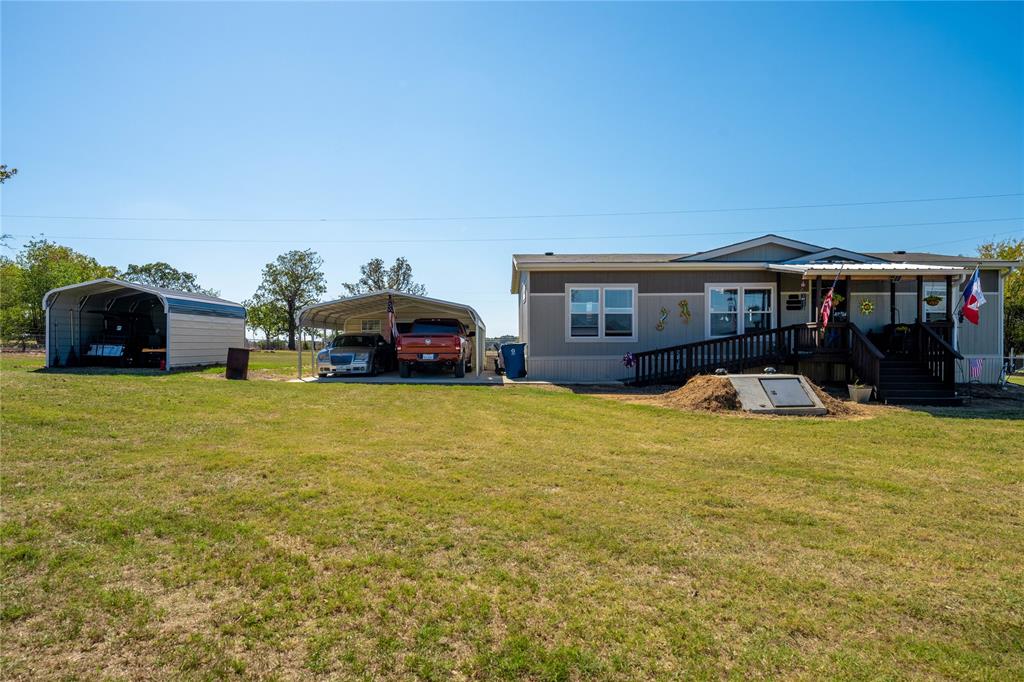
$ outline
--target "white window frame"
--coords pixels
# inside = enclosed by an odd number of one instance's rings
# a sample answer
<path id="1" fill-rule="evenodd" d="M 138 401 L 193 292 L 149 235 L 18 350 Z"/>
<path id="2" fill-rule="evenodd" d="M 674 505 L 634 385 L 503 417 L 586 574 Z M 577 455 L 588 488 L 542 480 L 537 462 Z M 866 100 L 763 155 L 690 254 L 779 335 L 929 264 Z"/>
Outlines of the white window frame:
<path id="1" fill-rule="evenodd" d="M 364 319 L 360 321 L 361 323 L 361 333 L 381 333 L 382 327 L 382 321 L 379 319 Z M 367 323 L 375 323 L 375 328 L 367 329 Z"/>
<path id="2" fill-rule="evenodd" d="M 778 327 L 777 293 L 775 282 L 746 282 L 738 283 L 713 282 L 705 284 L 705 339 L 725 338 L 734 334 L 716 335 L 711 335 L 711 289 L 738 289 L 737 335 L 745 333 L 745 319 L 744 300 L 745 290 L 752 289 L 770 290 L 769 300 L 770 308 L 770 319 L 769 328 L 774 329 Z"/>
<path id="3" fill-rule="evenodd" d="M 591 342 L 614 343 L 638 343 L 638 326 L 639 306 L 638 285 L 634 283 L 567 283 L 564 288 L 564 326 L 565 342 L 570 343 Z M 594 289 L 598 290 L 598 335 L 585 337 L 571 335 L 571 290 Z M 630 336 L 605 336 L 605 290 L 627 290 L 631 292 L 632 300 L 632 327 Z"/>

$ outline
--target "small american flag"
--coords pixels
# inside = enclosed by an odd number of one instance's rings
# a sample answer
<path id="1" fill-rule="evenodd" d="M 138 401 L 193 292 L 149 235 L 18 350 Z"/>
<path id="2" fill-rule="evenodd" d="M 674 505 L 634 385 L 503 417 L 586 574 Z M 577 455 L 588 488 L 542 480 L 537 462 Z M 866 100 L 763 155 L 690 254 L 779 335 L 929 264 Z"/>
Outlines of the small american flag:
<path id="1" fill-rule="evenodd" d="M 387 325 L 384 331 L 385 340 L 389 343 L 391 343 L 398 337 L 397 327 L 395 317 L 395 310 L 392 297 L 389 293 L 387 304 Z"/>
<path id="2" fill-rule="evenodd" d="M 833 304 L 833 299 L 834 285 L 828 292 L 824 299 L 821 308 L 821 313 L 820 315 L 822 323 L 822 328 L 827 327 L 829 320 Z"/>
<path id="3" fill-rule="evenodd" d="M 969 361 L 969 375 L 970 379 L 976 379 L 980 380 L 983 370 L 984 358 L 971 358 Z"/>

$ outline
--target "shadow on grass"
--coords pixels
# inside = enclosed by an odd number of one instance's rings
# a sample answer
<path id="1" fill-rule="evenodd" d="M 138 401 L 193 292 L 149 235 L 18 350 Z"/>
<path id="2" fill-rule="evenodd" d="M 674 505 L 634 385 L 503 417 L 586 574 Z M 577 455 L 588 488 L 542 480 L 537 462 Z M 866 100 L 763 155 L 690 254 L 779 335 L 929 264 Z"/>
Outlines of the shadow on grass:
<path id="1" fill-rule="evenodd" d="M 73 367 L 42 367 L 31 370 L 32 373 L 51 374 L 88 375 L 104 376 L 111 375 L 150 376 L 163 376 L 186 373 L 197 373 L 212 369 L 223 369 L 223 365 L 206 365 L 180 368 L 174 368 L 168 371 L 155 368 L 118 367 L 89 366 Z"/>

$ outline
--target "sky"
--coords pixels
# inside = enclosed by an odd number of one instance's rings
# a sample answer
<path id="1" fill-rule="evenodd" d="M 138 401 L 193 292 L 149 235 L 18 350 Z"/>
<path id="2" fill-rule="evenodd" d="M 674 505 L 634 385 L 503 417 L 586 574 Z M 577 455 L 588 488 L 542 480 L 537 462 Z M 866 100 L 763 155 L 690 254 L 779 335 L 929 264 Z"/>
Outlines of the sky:
<path id="1" fill-rule="evenodd" d="M 7 255 L 40 234 L 117 266 L 161 260 L 197 274 L 202 284 L 237 302 L 253 295 L 264 264 L 287 250 L 313 248 L 323 257 L 331 299 L 371 257 L 407 257 L 431 296 L 470 304 L 482 314 L 491 335 L 517 332 L 515 298 L 509 294 L 512 253 L 693 252 L 772 232 L 821 245 L 868 251 L 902 249 L 971 254 L 983 240 L 1024 236 L 1024 4 L 605 4 L 2 3 L 0 7 L 0 161 L 20 170 L 0 191 Z M 766 207 L 882 202 L 900 203 L 762 210 Z M 966 196 L 985 198 L 939 201 L 904 201 Z"/>

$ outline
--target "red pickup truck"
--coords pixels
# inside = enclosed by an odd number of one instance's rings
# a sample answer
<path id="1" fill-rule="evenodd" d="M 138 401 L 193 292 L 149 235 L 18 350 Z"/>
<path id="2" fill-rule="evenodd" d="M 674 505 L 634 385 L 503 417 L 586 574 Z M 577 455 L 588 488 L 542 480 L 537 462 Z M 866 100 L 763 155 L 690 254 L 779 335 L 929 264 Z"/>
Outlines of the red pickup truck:
<path id="1" fill-rule="evenodd" d="M 453 372 L 455 377 L 464 377 L 467 370 L 471 370 L 473 362 L 473 345 L 470 340 L 476 332 L 467 331 L 466 327 L 456 319 L 438 318 L 415 319 L 409 331 L 399 335 L 396 341 L 396 348 L 400 377 L 410 377 L 414 369 L 421 369 L 429 367 L 440 368 Z"/>

